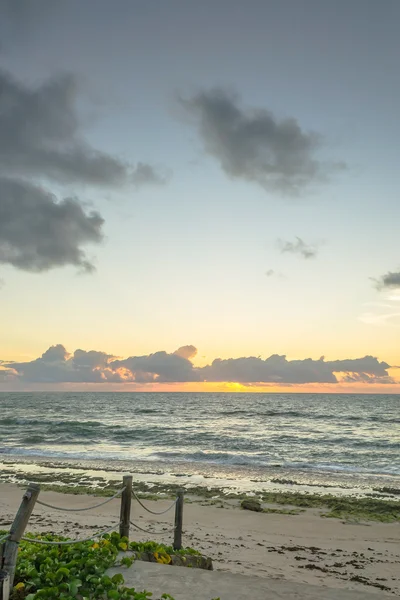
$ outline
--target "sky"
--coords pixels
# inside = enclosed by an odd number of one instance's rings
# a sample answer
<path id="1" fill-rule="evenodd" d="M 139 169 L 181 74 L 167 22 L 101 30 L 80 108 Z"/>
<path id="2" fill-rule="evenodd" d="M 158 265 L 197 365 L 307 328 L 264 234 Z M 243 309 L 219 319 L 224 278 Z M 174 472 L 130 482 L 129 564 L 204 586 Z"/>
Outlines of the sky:
<path id="1" fill-rule="evenodd" d="M 400 81 L 398 68 L 400 4 L 397 0 L 335 0 L 212 0 L 197 3 L 184 0 L 0 0 L 0 390 L 99 390 L 400 392 L 400 213 L 398 168 Z"/>

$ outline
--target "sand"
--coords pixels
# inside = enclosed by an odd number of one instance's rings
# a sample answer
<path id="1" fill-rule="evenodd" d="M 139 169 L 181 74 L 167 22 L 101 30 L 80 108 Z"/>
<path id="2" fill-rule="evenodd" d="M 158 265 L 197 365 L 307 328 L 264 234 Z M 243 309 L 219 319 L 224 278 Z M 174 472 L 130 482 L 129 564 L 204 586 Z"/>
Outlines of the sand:
<path id="1" fill-rule="evenodd" d="M 346 598 L 344 590 L 355 590 L 365 594 L 400 595 L 400 524 L 364 523 L 346 523 L 336 519 L 321 518 L 319 510 L 309 509 L 298 515 L 270 514 L 243 511 L 238 507 L 220 508 L 200 502 L 185 504 L 183 544 L 195 548 L 212 557 L 215 570 L 283 581 L 286 587 L 291 584 L 305 584 L 337 590 L 337 598 Z M 116 499 L 104 506 L 88 512 L 60 512 L 37 505 L 29 523 L 29 531 L 51 531 L 76 538 L 83 537 L 119 522 L 120 501 Z M 170 545 L 172 541 L 173 511 L 161 516 L 151 516 L 133 500 L 132 509 L 132 520 L 153 533 L 147 534 L 132 529 L 131 538 L 139 541 L 153 539 Z M 17 510 L 23 491 L 15 485 L 0 484 L 0 529 L 7 529 Z M 95 505 L 103 500 L 98 497 L 68 495 L 43 491 L 40 495 L 41 500 L 59 506 L 74 508 Z M 150 508 L 161 510 L 171 504 L 170 499 L 155 502 L 145 501 Z M 182 568 L 167 567 L 176 570 Z"/>

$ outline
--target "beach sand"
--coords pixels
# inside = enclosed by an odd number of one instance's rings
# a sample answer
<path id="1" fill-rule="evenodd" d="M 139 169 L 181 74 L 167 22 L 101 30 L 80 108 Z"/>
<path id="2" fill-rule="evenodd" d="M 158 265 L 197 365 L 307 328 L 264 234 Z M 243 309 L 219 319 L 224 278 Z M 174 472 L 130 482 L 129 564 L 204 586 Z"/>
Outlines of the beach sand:
<path id="1" fill-rule="evenodd" d="M 258 513 L 242 510 L 233 501 L 229 507 L 223 508 L 208 504 L 200 499 L 184 505 L 184 525 L 183 544 L 194 548 L 211 557 L 216 570 L 340 589 L 349 589 L 392 596 L 400 594 L 400 523 L 346 523 L 338 519 L 321 518 L 319 509 L 309 509 L 298 515 Z M 49 531 L 63 534 L 72 538 L 85 537 L 119 522 L 120 499 L 116 499 L 103 506 L 88 512 L 62 512 L 36 505 L 29 523 L 28 532 Z M 153 533 L 147 534 L 132 528 L 130 539 L 140 541 L 152 539 L 168 544 L 172 544 L 173 511 L 161 516 L 153 516 L 146 512 L 133 499 L 132 506 L 132 521 Z M 12 521 L 19 505 L 23 490 L 15 485 L 0 484 L 0 529 L 7 529 Z M 40 499 L 51 504 L 71 508 L 78 508 L 98 504 L 103 498 L 41 491 Z M 171 500 L 143 501 L 154 510 L 161 510 L 171 504 Z"/>

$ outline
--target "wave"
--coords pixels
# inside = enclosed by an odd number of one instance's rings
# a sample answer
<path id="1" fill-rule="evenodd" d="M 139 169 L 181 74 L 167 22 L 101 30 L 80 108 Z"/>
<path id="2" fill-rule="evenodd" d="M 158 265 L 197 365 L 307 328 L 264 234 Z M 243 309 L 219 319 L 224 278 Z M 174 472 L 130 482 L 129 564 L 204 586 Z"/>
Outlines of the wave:
<path id="1" fill-rule="evenodd" d="M 365 415 L 361 416 L 357 415 L 338 414 L 316 413 L 311 412 L 308 408 L 303 411 L 295 410 L 274 410 L 260 411 L 256 410 L 252 411 L 241 409 L 224 410 L 216 414 L 219 416 L 238 416 L 242 415 L 250 418 L 269 417 L 274 417 L 297 418 L 308 421 L 319 420 L 327 421 L 354 422 L 370 422 L 394 424 L 400 423 L 400 418 L 386 418 L 382 416 L 370 415 Z"/>

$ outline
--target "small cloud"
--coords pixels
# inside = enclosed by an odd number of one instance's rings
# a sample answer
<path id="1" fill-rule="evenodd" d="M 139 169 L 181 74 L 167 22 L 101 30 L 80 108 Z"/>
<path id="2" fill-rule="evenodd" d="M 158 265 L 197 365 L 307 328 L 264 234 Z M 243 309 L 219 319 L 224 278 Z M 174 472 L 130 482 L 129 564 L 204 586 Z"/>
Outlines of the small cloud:
<path id="1" fill-rule="evenodd" d="M 389 289 L 400 289 L 400 271 L 398 272 L 389 272 L 377 279 L 371 278 L 375 282 L 375 286 L 378 290 Z"/>
<path id="2" fill-rule="evenodd" d="M 278 245 L 282 254 L 287 253 L 296 254 L 301 257 L 305 259 L 316 258 L 318 251 L 317 245 L 311 245 L 304 242 L 300 237 L 296 237 L 294 242 L 287 241 L 283 240 L 278 240 Z"/>
<path id="3" fill-rule="evenodd" d="M 190 360 L 196 356 L 198 351 L 196 347 L 192 345 L 188 345 L 178 348 L 174 353 L 174 354 L 183 358 L 187 360 Z"/>
<path id="4" fill-rule="evenodd" d="M 265 272 L 266 277 L 271 278 L 273 277 L 279 279 L 285 279 L 285 275 L 284 275 L 280 272 L 273 270 L 275 269 L 270 269 Z"/>
<path id="5" fill-rule="evenodd" d="M 368 302 L 364 303 L 365 311 L 359 316 L 359 320 L 364 323 L 369 325 L 399 328 L 400 326 L 400 313 L 399 309 L 400 295 L 400 290 L 394 290 L 386 289 L 383 293 L 383 301 L 377 302 Z"/>
<path id="6" fill-rule="evenodd" d="M 359 316 L 359 320 L 366 324 L 375 325 L 381 325 L 400 326 L 400 312 L 380 313 L 366 312 Z"/>
<path id="7" fill-rule="evenodd" d="M 132 173 L 131 178 L 132 182 L 138 187 L 141 187 L 147 185 L 163 185 L 167 183 L 169 176 L 167 172 L 163 173 L 159 171 L 154 167 L 148 164 L 142 163 L 138 163 Z"/>

